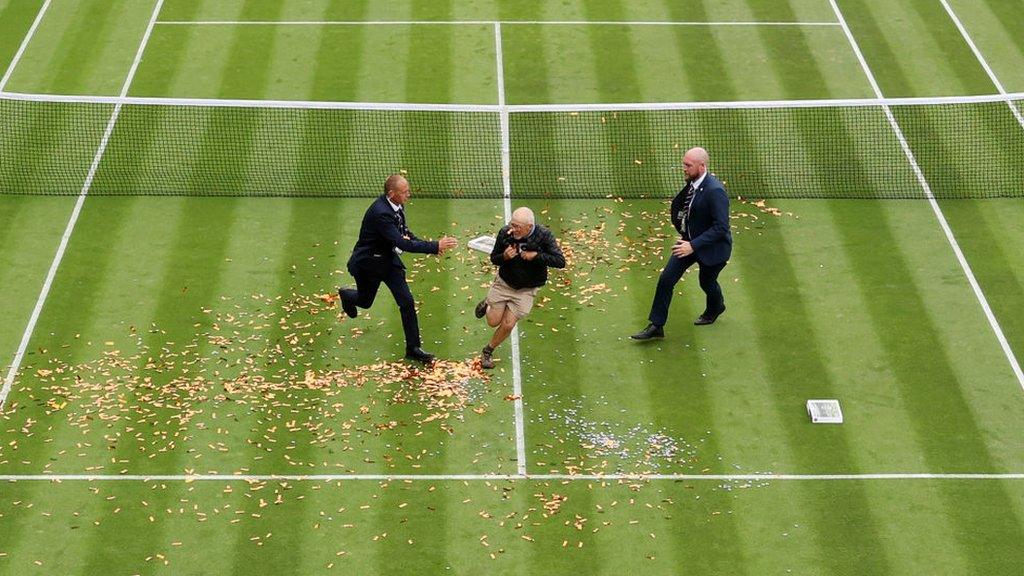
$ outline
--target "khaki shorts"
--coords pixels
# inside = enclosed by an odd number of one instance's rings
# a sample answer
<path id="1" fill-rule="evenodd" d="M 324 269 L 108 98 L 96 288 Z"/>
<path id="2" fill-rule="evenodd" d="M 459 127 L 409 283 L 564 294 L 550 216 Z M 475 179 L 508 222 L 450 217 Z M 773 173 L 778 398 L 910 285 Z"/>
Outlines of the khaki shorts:
<path id="1" fill-rule="evenodd" d="M 535 297 L 540 287 L 515 289 L 508 285 L 501 277 L 496 275 L 495 279 L 487 294 L 486 303 L 490 306 L 505 306 L 509 308 L 518 320 L 526 316 L 532 309 Z"/>

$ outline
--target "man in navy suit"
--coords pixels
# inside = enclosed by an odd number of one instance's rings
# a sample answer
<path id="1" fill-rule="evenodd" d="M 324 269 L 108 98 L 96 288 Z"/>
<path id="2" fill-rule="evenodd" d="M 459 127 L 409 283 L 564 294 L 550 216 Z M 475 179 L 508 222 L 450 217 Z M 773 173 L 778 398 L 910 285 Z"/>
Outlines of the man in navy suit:
<path id="1" fill-rule="evenodd" d="M 434 357 L 422 349 L 414 299 L 406 280 L 405 267 L 399 256 L 402 252 L 440 254 L 458 244 L 454 237 L 444 237 L 437 241 L 425 241 L 416 237 L 407 226 L 404 207 L 411 194 L 408 181 L 402 175 L 390 175 L 384 185 L 385 193 L 374 201 L 364 214 L 358 239 L 347 266 L 356 283 L 356 289 L 344 288 L 338 290 L 342 308 L 351 319 L 357 317 L 357 307 L 367 309 L 372 305 L 381 283 L 385 284 L 392 293 L 400 310 L 406 345 L 406 358 L 426 363 L 432 362 Z"/>
<path id="2" fill-rule="evenodd" d="M 646 340 L 663 337 L 674 288 L 686 270 L 696 262 L 699 266 L 699 283 L 706 296 L 705 309 L 693 324 L 700 325 L 712 324 L 725 310 L 725 301 L 717 278 L 730 257 L 732 246 L 729 218 L 729 202 L 727 194 L 721 182 L 707 170 L 709 158 L 705 149 L 697 147 L 687 151 L 683 159 L 687 185 L 676 195 L 671 204 L 671 221 L 681 236 L 672 249 L 672 253 L 659 278 L 649 317 L 649 325 L 642 331 L 630 337 L 636 340 Z"/>

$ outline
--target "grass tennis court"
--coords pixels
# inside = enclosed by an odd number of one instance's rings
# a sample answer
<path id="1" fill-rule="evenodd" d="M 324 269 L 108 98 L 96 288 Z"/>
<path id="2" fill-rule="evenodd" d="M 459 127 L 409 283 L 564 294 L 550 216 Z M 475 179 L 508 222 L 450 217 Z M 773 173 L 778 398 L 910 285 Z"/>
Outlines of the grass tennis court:
<path id="1" fill-rule="evenodd" d="M 173 108 L 126 105 L 110 126 L 117 97 L 501 106 L 860 99 L 891 98 L 989 95 L 1024 92 L 1024 27 L 1019 0 L 962 0 L 615 1 L 65 0 L 0 0 L 0 93 L 110 97 L 100 103 L 52 104 L 0 98 L 0 115 L 19 119 L 1 128 L 0 209 L 0 367 L 7 378 L 0 419 L 0 574 L 440 573 L 849 574 L 1018 574 L 1024 554 L 1024 383 L 1012 364 L 1024 355 L 1024 164 L 1019 156 L 1024 129 L 1003 100 L 964 108 L 894 105 L 893 118 L 937 200 L 930 202 L 882 107 L 749 111 L 510 114 L 510 205 L 529 205 L 559 239 L 571 265 L 554 273 L 516 337 L 497 350 L 498 368 L 485 374 L 469 364 L 492 333 L 472 312 L 494 269 L 463 243 L 505 223 L 498 115 L 322 111 L 294 115 L 273 109 L 211 108 L 189 116 Z M 703 303 L 694 273 L 680 282 L 663 342 L 636 344 L 627 337 L 642 327 L 672 235 L 664 200 L 680 186 L 681 172 L 663 159 L 675 144 L 708 146 L 730 188 L 755 192 L 731 202 L 734 254 L 721 276 L 729 311 L 710 328 L 691 325 Z M 363 212 L 388 172 L 404 169 L 414 188 L 409 224 L 422 237 L 458 236 L 463 246 L 442 257 L 405 255 L 426 348 L 444 360 L 432 371 L 405 364 L 398 309 L 383 291 L 372 309 L 351 321 L 322 296 L 353 282 L 345 270 Z M 839 398 L 846 422 L 839 426 L 811 425 L 803 406 L 809 398 Z M 565 145 L 584 120 L 608 132 L 589 149 Z M 786 198 L 786 182 L 824 190 L 817 198 Z M 257 197 L 260 183 L 297 191 L 296 196 Z M 585 198 L 570 198 L 561 186 L 589 187 Z M 618 132 L 645 135 L 619 150 Z"/>

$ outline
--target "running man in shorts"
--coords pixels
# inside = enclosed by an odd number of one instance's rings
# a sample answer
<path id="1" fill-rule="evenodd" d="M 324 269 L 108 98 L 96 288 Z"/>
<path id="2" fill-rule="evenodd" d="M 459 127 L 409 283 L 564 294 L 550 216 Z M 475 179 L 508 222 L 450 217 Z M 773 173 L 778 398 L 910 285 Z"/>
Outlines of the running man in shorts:
<path id="1" fill-rule="evenodd" d="M 534 213 L 529 208 L 519 207 L 513 213 L 510 222 L 498 232 L 490 258 L 492 263 L 498 266 L 498 271 L 485 299 L 475 306 L 475 317 L 485 319 L 495 330 L 490 342 L 482 350 L 481 367 L 489 369 L 494 367 L 493 352 L 510 334 L 518 321 L 527 315 L 532 308 L 536 294 L 548 279 L 547 267 L 562 268 L 566 267 L 566 260 L 552 232 L 548 229 L 535 223 Z"/>

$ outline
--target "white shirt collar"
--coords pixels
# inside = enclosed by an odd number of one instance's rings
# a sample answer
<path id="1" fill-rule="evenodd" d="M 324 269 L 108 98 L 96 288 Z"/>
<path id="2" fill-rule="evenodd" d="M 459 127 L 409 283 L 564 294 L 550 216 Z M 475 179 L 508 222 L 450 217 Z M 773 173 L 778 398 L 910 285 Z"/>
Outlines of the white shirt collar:
<path id="1" fill-rule="evenodd" d="M 395 212 L 398 212 L 401 208 L 401 206 L 394 203 L 388 198 L 385 195 L 385 198 Z"/>
<path id="2" fill-rule="evenodd" d="M 698 189 L 707 175 L 707 171 L 705 171 L 705 172 L 692 182 L 692 187 L 694 190 Z"/>

